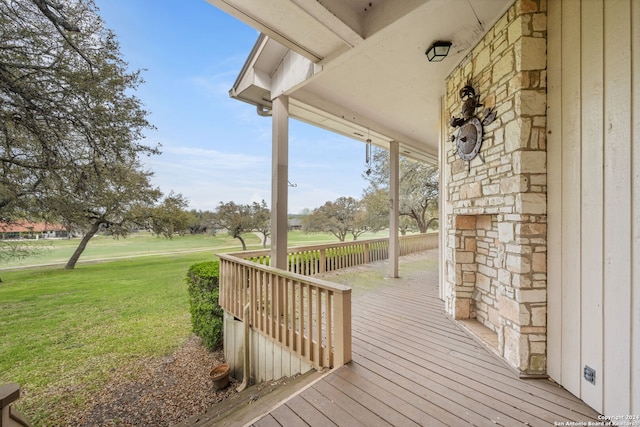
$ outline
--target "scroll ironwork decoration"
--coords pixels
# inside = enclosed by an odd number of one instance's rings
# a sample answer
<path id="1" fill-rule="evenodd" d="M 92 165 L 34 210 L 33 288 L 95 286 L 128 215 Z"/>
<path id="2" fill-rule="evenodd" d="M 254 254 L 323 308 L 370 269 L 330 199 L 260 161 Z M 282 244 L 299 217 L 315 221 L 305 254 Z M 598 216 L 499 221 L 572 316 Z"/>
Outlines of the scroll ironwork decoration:
<path id="1" fill-rule="evenodd" d="M 460 117 L 451 117 L 450 126 L 454 128 L 458 128 L 457 132 L 451 136 L 451 141 L 455 143 L 457 152 L 461 159 L 468 162 L 468 171 L 470 171 L 470 163 L 472 159 L 478 156 L 484 164 L 484 160 L 480 152 L 483 139 L 483 126 L 488 125 L 494 121 L 496 117 L 496 112 L 494 108 L 486 108 L 483 113 L 483 120 L 476 116 L 476 110 L 484 105 L 479 102 L 479 97 L 472 85 L 471 80 L 468 80 L 464 87 L 459 92 L 459 96 L 463 102 Z"/>

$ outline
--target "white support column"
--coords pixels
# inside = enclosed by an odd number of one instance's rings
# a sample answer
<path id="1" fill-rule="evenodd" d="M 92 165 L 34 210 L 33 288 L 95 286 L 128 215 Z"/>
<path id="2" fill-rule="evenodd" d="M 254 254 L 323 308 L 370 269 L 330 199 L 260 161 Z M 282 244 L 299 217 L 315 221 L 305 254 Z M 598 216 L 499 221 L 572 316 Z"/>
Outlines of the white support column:
<path id="1" fill-rule="evenodd" d="M 272 105 L 272 188 L 271 211 L 271 266 L 282 269 L 287 269 L 287 243 L 288 221 L 288 143 L 289 101 L 288 96 L 283 95 L 274 99 Z"/>
<path id="2" fill-rule="evenodd" d="M 399 143 L 396 141 L 391 141 L 390 146 L 390 175 L 389 179 L 390 184 L 389 225 L 389 276 L 395 278 L 399 277 L 399 271 L 398 267 L 399 261 L 399 184 Z"/>

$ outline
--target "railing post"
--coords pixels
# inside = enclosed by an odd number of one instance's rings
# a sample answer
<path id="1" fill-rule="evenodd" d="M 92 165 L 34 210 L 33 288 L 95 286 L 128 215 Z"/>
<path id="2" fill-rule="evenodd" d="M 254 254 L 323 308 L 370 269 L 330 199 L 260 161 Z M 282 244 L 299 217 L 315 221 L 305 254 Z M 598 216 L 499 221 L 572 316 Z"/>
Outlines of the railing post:
<path id="1" fill-rule="evenodd" d="M 366 264 L 370 263 L 370 244 L 367 242 L 365 242 L 364 245 L 364 263 Z"/>
<path id="2" fill-rule="evenodd" d="M 320 250 L 320 273 L 325 273 L 326 271 L 326 249 L 324 248 Z"/>
<path id="3" fill-rule="evenodd" d="M 4 384 L 0 385 L 0 426 L 31 426 L 22 415 L 11 406 L 20 396 L 20 388 L 19 384 L 11 383 L 9 384 Z"/>
<path id="4" fill-rule="evenodd" d="M 335 314 L 334 319 L 335 323 L 334 360 L 334 366 L 340 366 L 350 362 L 352 357 L 351 316 L 351 289 L 340 293 L 334 293 L 334 306 Z"/>

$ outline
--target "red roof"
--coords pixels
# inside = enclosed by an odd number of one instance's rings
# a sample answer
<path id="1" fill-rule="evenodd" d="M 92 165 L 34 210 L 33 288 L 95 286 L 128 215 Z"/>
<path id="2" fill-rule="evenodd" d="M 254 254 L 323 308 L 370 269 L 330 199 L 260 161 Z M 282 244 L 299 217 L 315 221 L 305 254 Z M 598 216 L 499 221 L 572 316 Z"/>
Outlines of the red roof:
<path id="1" fill-rule="evenodd" d="M 10 223 L 0 223 L 0 232 L 39 232 L 60 231 L 64 231 L 66 230 L 62 225 L 58 224 L 51 224 L 44 222 L 17 221 Z"/>

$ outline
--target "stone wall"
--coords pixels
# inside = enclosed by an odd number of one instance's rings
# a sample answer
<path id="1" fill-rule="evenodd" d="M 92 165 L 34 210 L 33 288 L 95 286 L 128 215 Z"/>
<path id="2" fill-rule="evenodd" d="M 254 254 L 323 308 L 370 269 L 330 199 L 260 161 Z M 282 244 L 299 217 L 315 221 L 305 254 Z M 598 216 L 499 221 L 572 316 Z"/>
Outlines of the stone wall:
<path id="1" fill-rule="evenodd" d="M 499 233 L 497 215 L 456 215 L 456 237 L 460 244 L 456 251 L 456 261 L 463 273 L 462 285 L 472 289 L 469 318 L 474 318 L 493 331 L 497 333 L 499 329 L 498 303 L 499 287 L 497 267 L 504 255 L 500 248 L 495 243 Z M 461 256 L 463 252 L 467 253 L 465 263 L 461 262 Z"/>
<path id="2" fill-rule="evenodd" d="M 454 143 L 447 143 L 443 159 L 447 162 L 446 221 L 447 246 L 445 253 L 447 289 L 453 289 L 446 297 L 447 312 L 459 319 L 474 317 L 497 333 L 500 354 L 524 375 L 543 375 L 546 368 L 546 30 L 546 0 L 517 0 L 465 59 L 450 75 L 446 83 L 445 114 L 460 117 L 462 102 L 458 93 L 470 78 L 483 106 L 475 112 L 482 121 L 484 108 L 495 108 L 497 115 L 495 121 L 484 128 L 484 139 L 480 154 L 469 165 L 458 156 Z M 450 128 L 452 136 L 458 130 Z"/>

